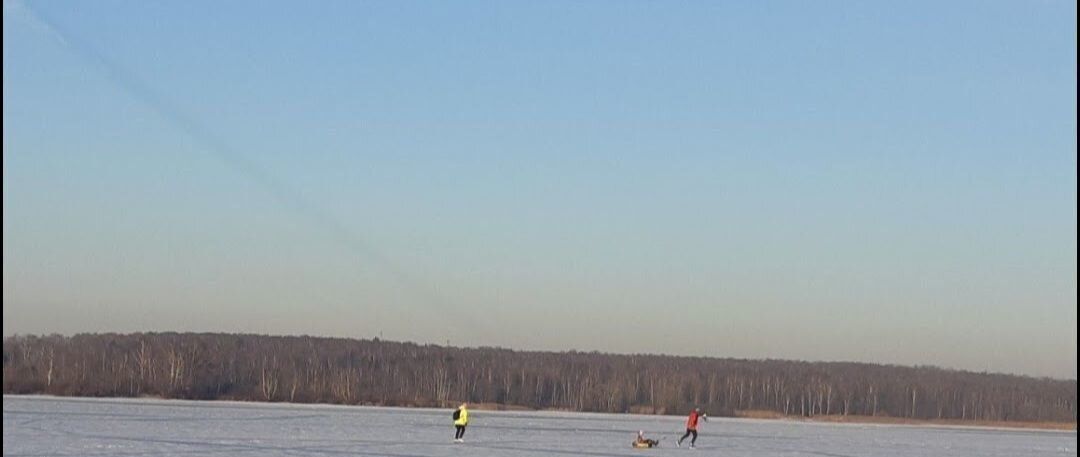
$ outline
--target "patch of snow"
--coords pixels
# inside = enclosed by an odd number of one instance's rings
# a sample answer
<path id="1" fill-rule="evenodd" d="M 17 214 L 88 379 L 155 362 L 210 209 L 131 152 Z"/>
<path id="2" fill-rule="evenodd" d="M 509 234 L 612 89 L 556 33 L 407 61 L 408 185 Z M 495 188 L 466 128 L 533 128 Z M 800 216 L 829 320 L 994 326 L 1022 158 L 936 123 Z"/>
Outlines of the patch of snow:
<path id="1" fill-rule="evenodd" d="M 92 399 L 33 396 L 3 396 L 3 456 L 47 455 L 64 456 L 264 456 L 268 457 L 329 456 L 447 457 L 632 456 L 674 456 L 679 455 L 761 457 L 963 457 L 1064 457 L 1077 455 L 1077 432 L 872 424 L 845 424 L 717 418 L 701 425 L 696 449 L 676 448 L 673 444 L 683 432 L 683 417 L 528 411 L 472 411 L 464 443 L 453 443 L 454 430 L 449 409 L 388 408 L 234 402 L 209 402 L 150 399 Z M 629 446 L 640 429 L 650 438 L 662 439 L 660 448 L 634 449 Z"/>

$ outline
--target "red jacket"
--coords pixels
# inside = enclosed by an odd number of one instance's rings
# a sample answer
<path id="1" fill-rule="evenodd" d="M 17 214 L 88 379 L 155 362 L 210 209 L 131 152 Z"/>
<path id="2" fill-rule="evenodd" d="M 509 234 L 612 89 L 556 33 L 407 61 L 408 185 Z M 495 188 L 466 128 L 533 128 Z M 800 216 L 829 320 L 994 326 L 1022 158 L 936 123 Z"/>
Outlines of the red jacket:
<path id="1" fill-rule="evenodd" d="M 692 411 L 689 416 L 686 425 L 687 429 L 692 430 L 696 430 L 697 425 L 698 423 L 699 415 L 697 411 Z"/>

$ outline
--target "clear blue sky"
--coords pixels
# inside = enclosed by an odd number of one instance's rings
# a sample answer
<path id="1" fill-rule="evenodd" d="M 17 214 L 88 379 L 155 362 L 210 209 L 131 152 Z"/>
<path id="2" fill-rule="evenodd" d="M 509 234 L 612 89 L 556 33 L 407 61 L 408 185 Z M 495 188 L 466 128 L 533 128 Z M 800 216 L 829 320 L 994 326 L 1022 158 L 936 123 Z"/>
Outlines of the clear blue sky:
<path id="1" fill-rule="evenodd" d="M 918 364 L 1076 378 L 1077 5 L 1071 1 L 879 2 L 160 2 L 156 1 L 40 2 L 4 0 L 3 133 L 4 333 L 175 330 L 334 335 L 533 349 L 567 349 Z"/>

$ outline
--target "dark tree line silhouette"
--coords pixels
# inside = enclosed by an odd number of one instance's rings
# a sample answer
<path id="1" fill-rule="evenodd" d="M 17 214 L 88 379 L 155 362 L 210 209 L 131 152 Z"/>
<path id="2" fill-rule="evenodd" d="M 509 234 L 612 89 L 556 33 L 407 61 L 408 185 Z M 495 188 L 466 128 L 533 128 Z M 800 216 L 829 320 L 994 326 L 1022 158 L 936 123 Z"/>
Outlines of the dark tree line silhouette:
<path id="1" fill-rule="evenodd" d="M 739 411 L 766 411 L 789 415 L 859 415 L 927 419 L 1076 422 L 1076 381 L 947 370 L 933 367 L 910 367 L 849 363 L 727 359 L 652 355 L 621 355 L 590 352 L 531 352 L 494 348 L 460 348 L 396 342 L 302 336 L 290 337 L 238 334 L 144 333 L 136 334 L 95 334 L 7 337 L 3 343 L 3 393 L 133 397 L 144 396 L 191 399 L 218 399 L 416 406 L 445 406 L 459 401 L 598 412 L 681 413 L 697 405 L 714 415 L 732 415 Z"/>

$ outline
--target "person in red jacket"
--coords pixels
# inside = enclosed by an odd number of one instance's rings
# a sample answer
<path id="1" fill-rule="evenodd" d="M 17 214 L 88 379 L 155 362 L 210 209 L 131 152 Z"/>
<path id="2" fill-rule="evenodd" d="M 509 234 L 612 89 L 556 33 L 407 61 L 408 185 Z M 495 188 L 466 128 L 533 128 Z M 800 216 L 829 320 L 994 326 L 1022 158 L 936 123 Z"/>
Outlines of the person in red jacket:
<path id="1" fill-rule="evenodd" d="M 701 412 L 699 408 L 695 408 L 689 415 L 686 424 L 686 432 L 677 442 L 677 446 L 681 446 L 682 441 L 689 436 L 692 436 L 690 448 L 694 447 L 698 435 L 697 430 L 698 422 L 699 418 L 704 421 L 707 420 L 707 416 Z"/>

